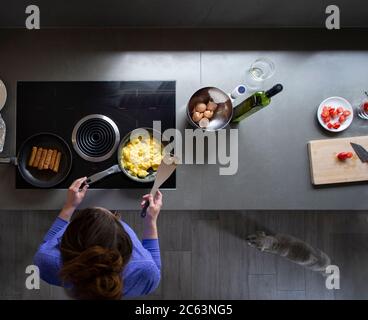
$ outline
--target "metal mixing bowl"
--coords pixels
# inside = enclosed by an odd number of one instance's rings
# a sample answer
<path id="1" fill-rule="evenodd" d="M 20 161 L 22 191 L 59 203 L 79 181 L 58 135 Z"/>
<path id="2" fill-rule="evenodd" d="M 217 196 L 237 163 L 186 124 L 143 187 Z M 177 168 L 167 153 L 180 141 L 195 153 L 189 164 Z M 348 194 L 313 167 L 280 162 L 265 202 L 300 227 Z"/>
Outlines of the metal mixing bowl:
<path id="1" fill-rule="evenodd" d="M 187 117 L 192 126 L 203 130 L 210 131 L 216 131 L 224 128 L 228 125 L 232 118 L 233 112 L 233 106 L 229 96 L 221 90 L 215 87 L 205 87 L 195 92 L 190 99 L 187 106 Z M 210 120 L 209 126 L 205 128 L 201 128 L 198 123 L 193 121 L 192 116 L 195 106 L 199 103 L 203 103 L 207 104 L 210 100 L 218 104 L 217 108 L 214 112 L 213 116 Z"/>

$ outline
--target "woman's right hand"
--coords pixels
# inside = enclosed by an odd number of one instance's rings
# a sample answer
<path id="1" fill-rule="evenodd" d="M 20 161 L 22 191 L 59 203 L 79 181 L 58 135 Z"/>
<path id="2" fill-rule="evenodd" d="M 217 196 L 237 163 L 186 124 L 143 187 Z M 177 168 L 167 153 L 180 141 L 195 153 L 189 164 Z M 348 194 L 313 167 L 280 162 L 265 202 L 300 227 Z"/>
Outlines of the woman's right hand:
<path id="1" fill-rule="evenodd" d="M 76 180 L 75 180 L 69 188 L 67 194 L 67 198 L 63 208 L 59 214 L 59 217 L 64 220 L 69 221 L 72 215 L 84 198 L 87 192 L 89 186 L 85 184 L 82 188 L 83 183 L 87 180 L 87 177 L 83 177 Z"/>
<path id="2" fill-rule="evenodd" d="M 154 222 L 156 222 L 160 212 L 162 205 L 162 193 L 158 190 L 155 195 L 154 198 L 151 194 L 147 194 L 142 197 L 141 207 L 143 208 L 146 201 L 149 201 L 149 205 L 147 209 L 147 213 L 145 219 Z"/>
<path id="3" fill-rule="evenodd" d="M 65 204 L 65 207 L 72 208 L 75 210 L 80 204 L 83 200 L 87 192 L 89 185 L 85 184 L 86 185 L 82 186 L 87 179 L 87 177 L 83 177 L 74 181 L 71 185 L 68 190 L 67 197 Z"/>

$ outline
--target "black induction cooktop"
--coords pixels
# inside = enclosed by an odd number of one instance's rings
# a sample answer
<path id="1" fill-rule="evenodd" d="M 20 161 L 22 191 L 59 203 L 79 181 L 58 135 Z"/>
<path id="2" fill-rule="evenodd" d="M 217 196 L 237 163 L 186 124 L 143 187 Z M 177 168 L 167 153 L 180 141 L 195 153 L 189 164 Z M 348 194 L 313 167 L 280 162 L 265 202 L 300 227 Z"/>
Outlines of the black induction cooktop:
<path id="1" fill-rule="evenodd" d="M 154 120 L 161 120 L 162 132 L 169 128 L 175 128 L 176 121 L 175 104 L 176 89 L 175 81 L 56 81 L 46 81 L 42 82 L 20 81 L 17 85 L 17 98 L 16 143 L 17 152 L 24 141 L 29 137 L 37 133 L 46 132 L 57 134 L 65 140 L 72 151 L 73 163 L 69 176 L 55 188 L 67 188 L 77 177 L 88 176 L 117 164 L 116 134 L 118 130 L 119 140 L 131 131 L 137 128 L 146 127 L 152 128 Z M 131 180 L 122 173 L 118 173 L 109 176 L 91 186 L 91 188 L 117 189 L 138 188 L 150 188 L 152 183 L 141 183 Z M 31 189 L 36 188 L 26 182 L 16 170 L 16 189 Z M 176 177 L 175 172 L 164 184 L 161 188 L 176 188 Z M 77 147 L 73 147 L 72 136 Z"/>

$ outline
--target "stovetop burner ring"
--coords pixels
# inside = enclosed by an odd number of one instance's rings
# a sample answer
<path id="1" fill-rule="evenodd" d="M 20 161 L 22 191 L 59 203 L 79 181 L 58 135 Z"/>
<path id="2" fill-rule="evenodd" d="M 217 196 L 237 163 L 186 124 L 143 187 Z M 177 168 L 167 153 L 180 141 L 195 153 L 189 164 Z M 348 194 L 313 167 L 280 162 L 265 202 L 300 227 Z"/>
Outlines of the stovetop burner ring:
<path id="1" fill-rule="evenodd" d="M 119 130 L 115 122 L 108 117 L 100 114 L 91 114 L 78 121 L 73 130 L 72 135 L 72 142 L 74 149 L 80 157 L 88 161 L 95 162 L 101 162 L 111 157 L 116 150 L 120 142 L 120 135 Z"/>

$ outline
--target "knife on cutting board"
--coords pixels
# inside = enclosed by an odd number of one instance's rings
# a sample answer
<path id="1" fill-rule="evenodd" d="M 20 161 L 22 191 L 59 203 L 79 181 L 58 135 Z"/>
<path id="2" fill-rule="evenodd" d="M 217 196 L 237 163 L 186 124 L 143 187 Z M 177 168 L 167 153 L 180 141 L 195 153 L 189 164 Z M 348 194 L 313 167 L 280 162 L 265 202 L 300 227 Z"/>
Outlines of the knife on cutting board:
<path id="1" fill-rule="evenodd" d="M 151 195 L 154 196 L 160 187 L 171 175 L 175 170 L 178 163 L 178 158 L 175 156 L 170 155 L 166 155 L 159 166 L 156 175 L 155 181 L 153 186 L 150 192 Z M 149 201 L 146 201 L 142 209 L 140 214 L 143 219 L 146 215 L 147 209 L 149 205 Z"/>
<path id="2" fill-rule="evenodd" d="M 340 183 L 359 182 L 368 182 L 368 169 L 367 171 L 368 157 L 367 162 L 363 162 L 359 157 L 359 154 L 363 160 L 367 159 L 365 153 L 361 152 L 365 147 L 368 152 L 368 135 L 366 136 L 361 136 L 341 138 L 314 140 L 308 142 L 308 150 L 310 166 L 311 179 L 312 185 L 323 185 Z M 340 161 L 337 157 L 339 152 L 347 152 L 350 151 L 354 153 L 353 158 L 346 161 Z M 351 143 L 362 146 L 362 148 L 354 148 Z"/>
<path id="3" fill-rule="evenodd" d="M 368 162 L 368 152 L 364 147 L 359 144 L 351 142 L 350 143 L 350 144 L 357 155 L 362 162 Z"/>

